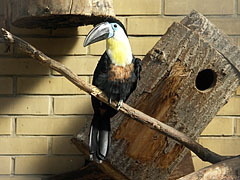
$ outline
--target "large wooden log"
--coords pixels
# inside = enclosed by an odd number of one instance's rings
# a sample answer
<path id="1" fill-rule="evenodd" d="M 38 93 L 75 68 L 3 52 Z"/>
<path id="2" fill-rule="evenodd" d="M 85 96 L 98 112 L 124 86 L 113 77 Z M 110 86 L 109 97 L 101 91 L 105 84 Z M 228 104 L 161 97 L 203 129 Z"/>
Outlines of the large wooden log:
<path id="1" fill-rule="evenodd" d="M 112 0 L 52 0 L 11 0 L 7 2 L 10 3 L 11 11 L 11 21 L 13 25 L 20 27 L 35 28 L 37 27 L 46 28 L 71 27 L 76 26 L 90 24 L 94 24 L 101 21 L 104 17 L 109 16 L 114 16 L 114 13 Z"/>
<path id="2" fill-rule="evenodd" d="M 240 157 L 236 157 L 236 158 L 231 159 L 220 162 L 204 168 L 199 170 L 199 171 L 192 173 L 186 176 L 179 179 L 180 180 L 239 180 L 240 178 Z"/>
<path id="3" fill-rule="evenodd" d="M 128 104 L 153 117 L 183 132 L 192 138 L 196 139 L 220 109 L 227 101 L 239 85 L 239 73 L 229 60 L 234 54 L 238 54 L 239 50 L 234 45 L 230 44 L 228 49 L 223 52 L 218 48 L 226 44 L 220 44 L 226 42 L 230 43 L 229 38 L 219 31 L 204 16 L 200 15 L 191 21 L 193 25 L 196 22 L 205 22 L 204 26 L 208 25 L 212 30 L 213 36 L 215 31 L 224 41 L 211 42 L 200 32 L 178 23 L 174 23 L 167 32 L 148 54 L 143 58 L 143 70 L 140 81 L 137 88 L 127 101 Z M 119 113 L 112 120 L 112 142 L 110 152 L 107 161 L 103 166 L 111 167 L 116 169 L 130 179 L 153 179 L 166 179 L 171 173 L 187 152 L 184 146 L 178 143 L 162 134 L 151 129 Z M 79 139 L 86 148 L 88 141 L 88 131 L 90 123 L 89 121 L 79 135 Z M 232 56 L 226 57 L 223 53 L 230 54 L 233 48 Z M 201 30 L 201 23 L 197 24 Z M 234 62 L 236 59 L 230 59 Z"/>

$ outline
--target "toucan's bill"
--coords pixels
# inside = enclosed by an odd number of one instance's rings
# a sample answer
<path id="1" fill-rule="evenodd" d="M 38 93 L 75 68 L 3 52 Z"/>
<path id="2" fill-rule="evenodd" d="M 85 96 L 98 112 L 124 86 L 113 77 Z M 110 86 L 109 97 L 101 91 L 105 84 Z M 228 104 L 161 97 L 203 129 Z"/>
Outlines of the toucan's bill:
<path id="1" fill-rule="evenodd" d="M 83 46 L 84 44 L 84 48 L 85 47 L 96 42 L 107 39 L 108 38 L 110 38 L 114 36 L 114 32 L 110 23 L 106 22 L 99 24 L 94 27 L 88 34 L 85 40 Z"/>

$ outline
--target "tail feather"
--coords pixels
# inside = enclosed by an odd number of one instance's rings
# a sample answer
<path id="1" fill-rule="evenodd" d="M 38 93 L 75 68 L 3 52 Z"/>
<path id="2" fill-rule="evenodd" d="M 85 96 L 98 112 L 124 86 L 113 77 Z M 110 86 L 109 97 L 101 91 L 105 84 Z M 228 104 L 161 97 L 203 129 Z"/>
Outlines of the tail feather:
<path id="1" fill-rule="evenodd" d="M 98 162 L 100 162 L 105 159 L 108 153 L 110 142 L 110 118 L 104 117 L 100 117 L 95 114 L 92 120 L 89 136 L 89 146 L 90 158 L 91 160 L 95 160 Z"/>

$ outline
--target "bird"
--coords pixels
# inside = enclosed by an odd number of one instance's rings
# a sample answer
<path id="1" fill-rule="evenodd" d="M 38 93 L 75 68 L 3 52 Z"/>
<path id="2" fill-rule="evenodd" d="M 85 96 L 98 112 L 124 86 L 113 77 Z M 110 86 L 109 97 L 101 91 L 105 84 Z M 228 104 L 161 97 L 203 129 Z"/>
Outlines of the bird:
<path id="1" fill-rule="evenodd" d="M 83 46 L 85 47 L 91 44 L 104 40 L 106 40 L 106 49 L 98 62 L 94 72 L 92 84 L 99 88 L 108 98 L 108 103 L 104 103 L 93 96 L 91 96 L 91 100 L 94 113 L 89 132 L 89 148 L 90 160 L 99 163 L 106 159 L 109 151 L 110 141 L 110 134 L 111 130 L 110 119 L 112 117 L 118 112 L 122 105 L 122 103 L 126 101 L 129 96 L 135 89 L 140 78 L 141 66 L 141 60 L 133 56 L 130 44 L 126 30 L 123 24 L 117 19 L 113 17 L 108 17 L 101 23 L 95 25 L 85 38 Z M 119 102 L 117 104 L 116 110 L 108 105 L 113 101 Z"/>

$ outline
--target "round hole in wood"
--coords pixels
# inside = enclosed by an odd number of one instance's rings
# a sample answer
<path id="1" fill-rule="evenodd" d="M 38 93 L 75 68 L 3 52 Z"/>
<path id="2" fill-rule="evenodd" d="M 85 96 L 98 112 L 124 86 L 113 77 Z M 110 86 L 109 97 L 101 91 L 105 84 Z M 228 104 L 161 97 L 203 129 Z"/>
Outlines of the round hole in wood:
<path id="1" fill-rule="evenodd" d="M 197 89 L 201 91 L 205 91 L 210 89 L 215 86 L 216 82 L 216 74 L 213 70 L 209 69 L 205 69 L 205 70 L 200 71 L 197 76 L 196 78 L 195 85 Z"/>

